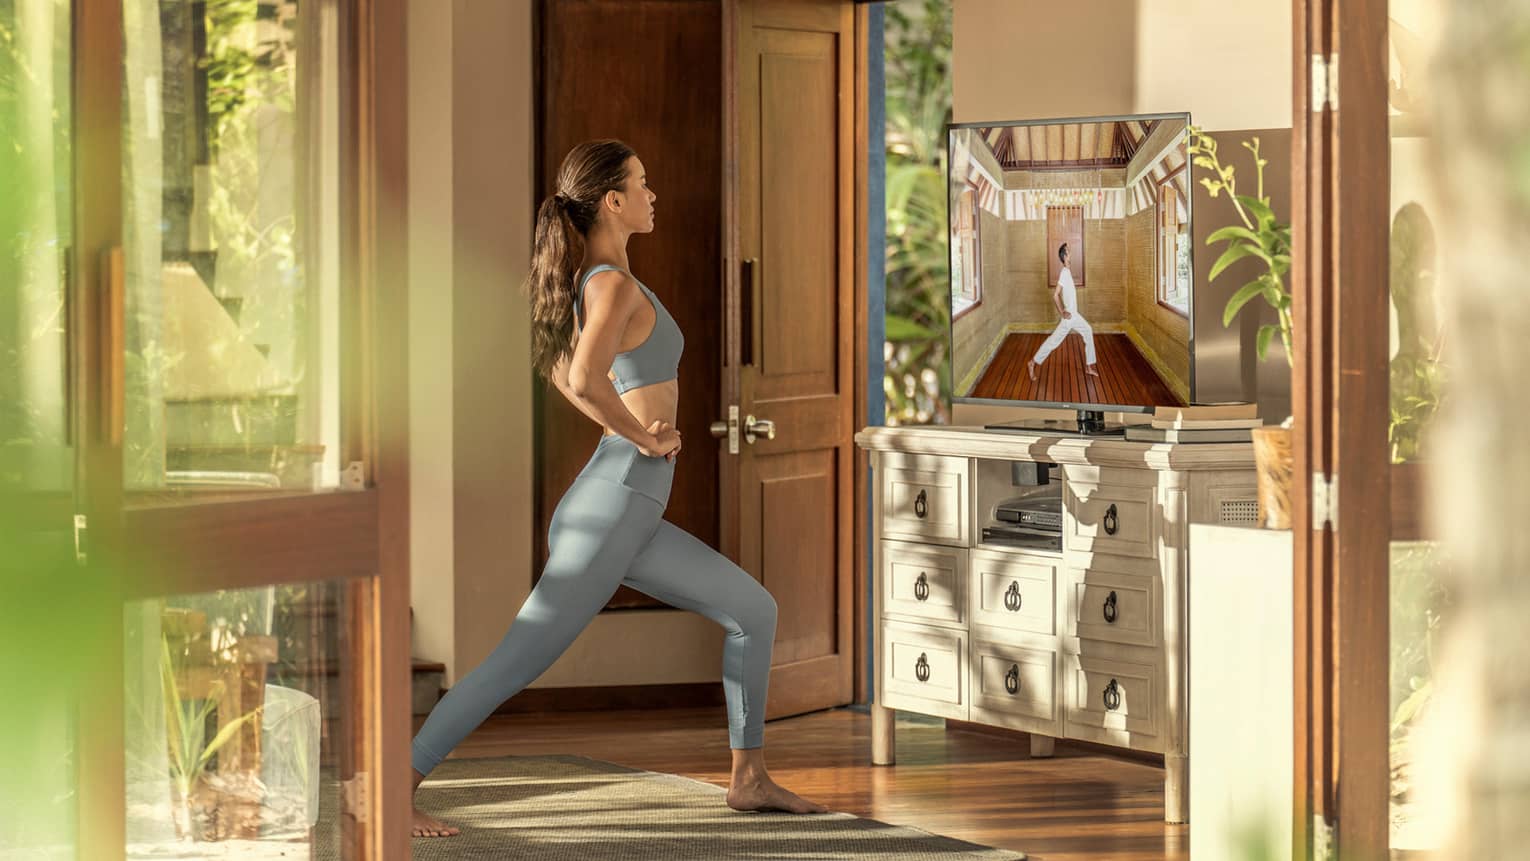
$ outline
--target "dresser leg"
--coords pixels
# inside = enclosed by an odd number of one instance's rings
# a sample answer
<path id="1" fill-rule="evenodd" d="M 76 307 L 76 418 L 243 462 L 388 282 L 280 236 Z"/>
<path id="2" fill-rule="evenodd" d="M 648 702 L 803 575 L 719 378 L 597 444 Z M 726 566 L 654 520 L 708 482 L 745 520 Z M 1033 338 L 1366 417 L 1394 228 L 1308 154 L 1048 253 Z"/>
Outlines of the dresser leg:
<path id="1" fill-rule="evenodd" d="M 1188 822 L 1189 780 L 1188 757 L 1184 755 L 1165 754 L 1166 775 L 1165 782 L 1165 822 L 1173 824 L 1180 824 Z"/>
<path id="2" fill-rule="evenodd" d="M 892 765 L 895 761 L 895 710 L 873 703 L 870 708 L 872 724 L 872 765 Z"/>
<path id="3" fill-rule="evenodd" d="M 1035 758 L 1048 758 L 1053 756 L 1055 747 L 1055 738 L 1035 733 L 1030 733 L 1030 757 Z"/>

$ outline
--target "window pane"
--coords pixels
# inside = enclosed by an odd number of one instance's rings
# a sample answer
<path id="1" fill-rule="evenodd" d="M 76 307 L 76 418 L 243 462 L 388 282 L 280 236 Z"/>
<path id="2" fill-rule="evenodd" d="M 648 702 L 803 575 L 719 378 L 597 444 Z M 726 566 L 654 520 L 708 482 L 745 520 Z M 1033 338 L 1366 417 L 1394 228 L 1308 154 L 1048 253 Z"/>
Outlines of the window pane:
<path id="1" fill-rule="evenodd" d="M 1438 405 L 1445 395 L 1450 357 L 1442 338 L 1439 289 L 1447 289 L 1436 281 L 1444 249 L 1437 242 L 1438 205 L 1431 168 L 1431 132 L 1420 91 L 1445 6 L 1438 0 L 1396 4 L 1390 11 L 1388 77 L 1391 84 L 1390 127 L 1390 414 L 1389 441 L 1394 487 L 1419 483 L 1407 480 L 1429 455 L 1430 435 Z M 1395 853 L 1438 849 L 1442 841 L 1440 812 L 1421 803 L 1413 742 L 1414 731 L 1431 706 L 1439 632 L 1452 614 L 1450 596 L 1444 590 L 1442 547 L 1437 543 L 1393 534 L 1390 585 L 1391 847 Z"/>
<path id="2" fill-rule="evenodd" d="M 64 861 L 77 857 L 78 806 L 77 691 L 82 657 L 101 644 L 91 638 L 101 619 L 87 606 L 86 579 L 75 565 L 67 531 L 73 507 L 73 453 L 68 443 L 66 265 L 73 238 L 71 3 L 66 0 L 0 0 L 0 658 L 6 663 L 0 678 L 0 858 Z"/>
<path id="3" fill-rule="evenodd" d="M 182 595 L 133 603 L 125 609 L 127 852 L 128 859 L 193 858 L 280 859 L 340 856 L 339 806 L 345 735 L 356 713 L 346 692 L 350 670 L 341 653 L 345 583 L 312 583 Z"/>
<path id="4" fill-rule="evenodd" d="M 237 490 L 308 489 L 339 484 L 339 282 L 336 165 L 338 123 L 333 7 L 291 0 L 124 0 L 125 45 L 124 132 L 127 430 L 124 448 L 125 479 L 130 490 Z"/>
<path id="5" fill-rule="evenodd" d="M 71 18 L 68 0 L 16 0 L 0 4 L 0 182 L 0 350 L 0 489 L 53 490 L 69 486 L 72 463 L 67 449 L 65 274 L 72 238 Z"/>

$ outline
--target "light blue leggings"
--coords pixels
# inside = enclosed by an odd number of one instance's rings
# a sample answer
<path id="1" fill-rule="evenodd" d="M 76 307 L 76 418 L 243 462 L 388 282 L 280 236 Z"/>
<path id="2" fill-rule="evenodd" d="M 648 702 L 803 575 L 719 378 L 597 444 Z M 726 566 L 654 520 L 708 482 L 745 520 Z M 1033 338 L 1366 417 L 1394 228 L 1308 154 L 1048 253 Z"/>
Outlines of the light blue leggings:
<path id="1" fill-rule="evenodd" d="M 479 666 L 458 681 L 435 707 L 413 741 L 412 767 L 425 776 L 499 705 L 534 681 L 565 651 L 621 585 L 627 585 L 675 607 L 698 612 L 722 626 L 726 632 L 722 671 L 732 749 L 756 748 L 762 746 L 764 712 L 777 613 L 776 602 L 762 585 L 716 550 L 663 519 L 674 468 L 665 458 L 644 456 L 633 443 L 618 435 L 606 435 L 556 508 L 549 527 L 550 555 L 541 577 L 499 645 Z"/>

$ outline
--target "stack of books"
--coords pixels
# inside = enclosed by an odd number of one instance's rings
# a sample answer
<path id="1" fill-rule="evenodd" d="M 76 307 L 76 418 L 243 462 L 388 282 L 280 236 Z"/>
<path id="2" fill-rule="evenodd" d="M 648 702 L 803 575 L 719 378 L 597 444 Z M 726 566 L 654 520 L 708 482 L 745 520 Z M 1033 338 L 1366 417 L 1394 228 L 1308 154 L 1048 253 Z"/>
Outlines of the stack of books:
<path id="1" fill-rule="evenodd" d="M 1251 440 L 1251 429 L 1263 426 L 1256 404 L 1244 402 L 1225 403 L 1184 406 L 1160 406 L 1155 409 L 1151 424 L 1127 426 L 1126 439 L 1130 441 L 1176 443 L 1216 443 L 1247 442 Z"/>

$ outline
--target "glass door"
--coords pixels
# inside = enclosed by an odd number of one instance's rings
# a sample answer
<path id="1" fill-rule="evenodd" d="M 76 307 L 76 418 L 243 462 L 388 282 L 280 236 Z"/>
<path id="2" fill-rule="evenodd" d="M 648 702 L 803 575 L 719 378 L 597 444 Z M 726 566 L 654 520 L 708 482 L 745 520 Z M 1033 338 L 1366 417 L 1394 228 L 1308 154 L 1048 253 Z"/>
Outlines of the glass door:
<path id="1" fill-rule="evenodd" d="M 379 56 L 402 57 L 401 12 L 334 0 L 0 0 L 0 124 L 0 174 L 9 204 L 0 218 L 0 490 L 4 491 L 5 682 L 2 730 L 31 744 L 7 765 L 0 857 L 119 858 L 379 858 L 407 851 L 407 578 L 407 551 L 383 539 L 408 530 L 402 434 L 379 438 L 373 417 L 401 416 L 408 393 L 373 381 L 402 375 L 402 355 L 373 356 L 370 344 L 403 342 L 402 280 L 378 258 L 403 244 L 399 219 L 382 210 L 377 188 L 405 143 L 398 112 L 373 100 L 403 67 Z"/>
<path id="2" fill-rule="evenodd" d="M 0 3 L 0 381 L 0 657 L 0 732 L 8 741 L 0 763 L 0 857 L 77 858 L 79 814 L 75 775 L 78 728 L 72 719 L 75 685 L 90 651 L 99 645 L 83 569 L 75 563 L 74 518 L 77 511 L 76 462 L 80 417 L 76 409 L 76 350 L 81 344 L 70 291 L 71 251 L 75 244 L 72 92 L 73 20 L 69 0 L 5 0 Z"/>

